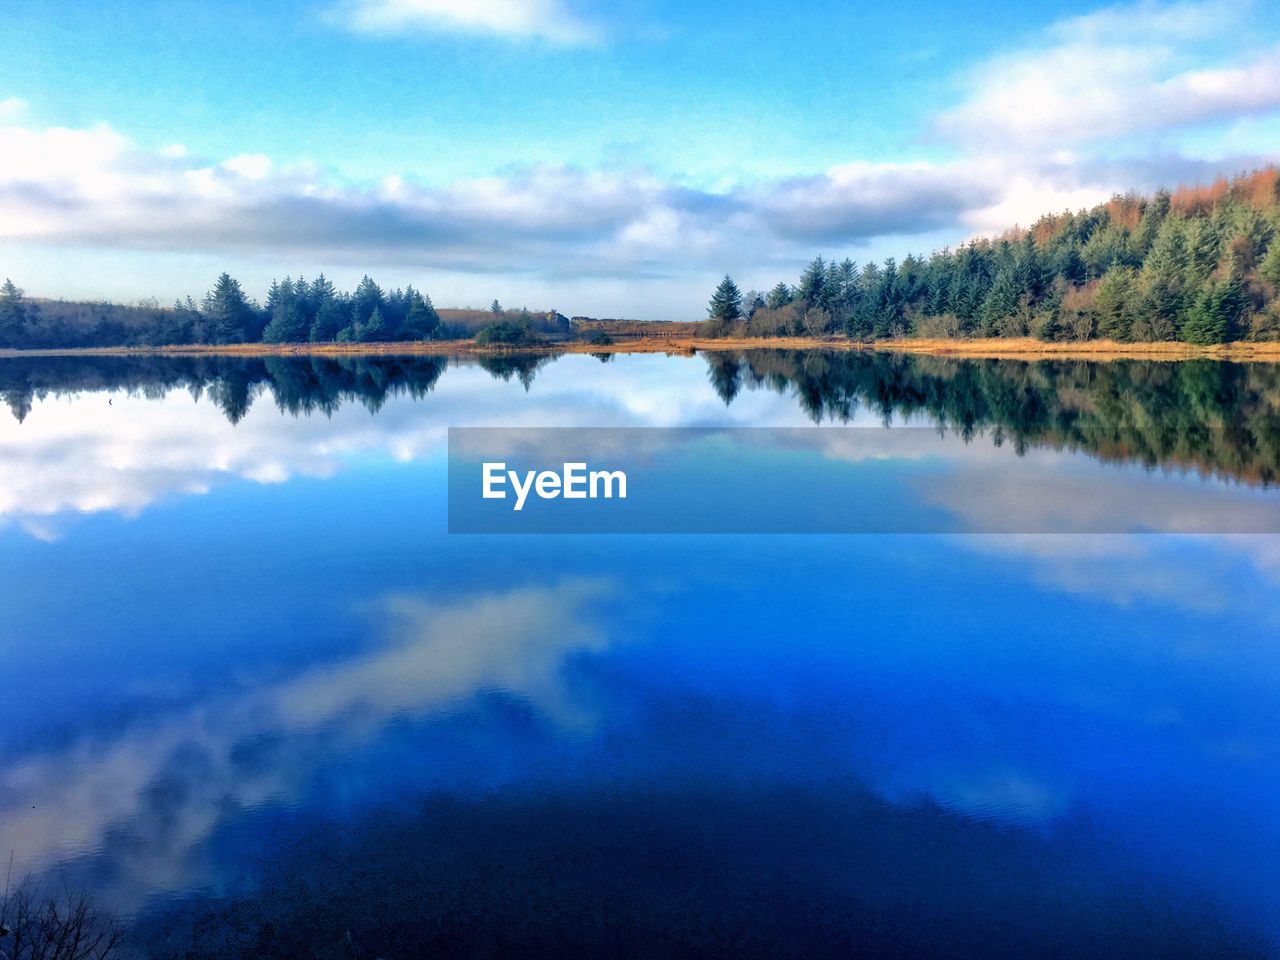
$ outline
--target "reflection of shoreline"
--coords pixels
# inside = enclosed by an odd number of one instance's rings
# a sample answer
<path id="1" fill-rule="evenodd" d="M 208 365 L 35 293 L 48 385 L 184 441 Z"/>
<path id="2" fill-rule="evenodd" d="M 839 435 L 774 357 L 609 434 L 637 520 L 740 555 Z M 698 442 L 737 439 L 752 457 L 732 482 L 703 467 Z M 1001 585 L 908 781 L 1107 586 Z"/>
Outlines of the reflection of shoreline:
<path id="1" fill-rule="evenodd" d="M 1122 343 L 1110 340 L 1047 342 L 1031 338 L 897 339 L 866 343 L 837 337 L 720 338 L 714 339 L 657 334 L 648 337 L 618 338 L 606 345 L 576 341 L 537 343 L 518 346 L 484 345 L 468 340 L 379 343 L 199 344 L 152 347 L 107 347 L 34 350 L 0 350 L 0 358 L 79 356 L 211 356 L 215 357 L 316 356 L 338 357 L 381 356 L 482 356 L 643 353 L 692 354 L 696 352 L 746 349 L 875 351 L 997 359 L 1079 359 L 1099 361 L 1122 359 L 1184 360 L 1217 359 L 1244 362 L 1280 362 L 1280 342 L 1238 342 L 1202 346 L 1179 341 Z"/>

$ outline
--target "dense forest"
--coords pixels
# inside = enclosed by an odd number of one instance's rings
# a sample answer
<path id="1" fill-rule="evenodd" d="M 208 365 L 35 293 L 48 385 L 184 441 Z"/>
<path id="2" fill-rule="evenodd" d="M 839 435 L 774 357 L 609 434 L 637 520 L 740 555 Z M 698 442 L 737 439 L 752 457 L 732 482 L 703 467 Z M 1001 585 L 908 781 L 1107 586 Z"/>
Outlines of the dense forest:
<path id="1" fill-rule="evenodd" d="M 995 240 L 976 240 L 958 249 L 858 266 L 851 261 L 813 260 L 794 286 L 781 281 L 769 291 L 743 294 L 727 275 L 709 302 L 707 332 L 718 337 L 841 336 L 862 340 L 912 336 L 929 338 L 1033 336 L 1046 341 L 1108 339 L 1124 342 L 1181 340 L 1198 344 L 1280 339 L 1280 170 L 1272 167 L 1233 179 L 1146 197 L 1128 194 L 1086 211 L 1045 216 L 1028 229 L 1016 229 Z"/>
<path id="2" fill-rule="evenodd" d="M 572 333 L 571 321 L 556 311 L 504 310 L 496 299 L 488 310 L 436 310 L 427 294 L 410 287 L 386 291 L 366 275 L 353 292 L 341 292 L 322 274 L 313 280 L 285 278 L 272 283 L 264 306 L 250 299 L 236 280 L 224 272 L 199 303 L 190 297 L 167 308 L 152 302 L 129 306 L 106 303 L 30 300 L 8 279 L 0 289 L 0 349 L 258 343 L 374 343 L 475 338 L 480 343 L 527 345 L 548 338 L 564 338 Z"/>

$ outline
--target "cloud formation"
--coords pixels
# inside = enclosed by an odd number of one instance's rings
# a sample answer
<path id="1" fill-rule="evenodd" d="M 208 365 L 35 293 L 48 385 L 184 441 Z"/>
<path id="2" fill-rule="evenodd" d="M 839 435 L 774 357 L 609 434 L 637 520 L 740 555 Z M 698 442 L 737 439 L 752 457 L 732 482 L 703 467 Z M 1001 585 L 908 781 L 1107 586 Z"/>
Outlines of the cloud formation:
<path id="1" fill-rule="evenodd" d="M 751 183 L 716 192 L 665 182 L 644 170 L 587 171 L 567 166 L 531 166 L 503 177 L 485 177 L 432 187 L 392 175 L 370 184 L 349 184 L 310 164 L 281 165 L 262 155 L 238 155 L 219 162 L 206 162 L 172 146 L 148 151 L 106 125 L 87 129 L 0 128 L 0 240 L 166 250 L 305 253 L 314 258 L 394 259 L 401 264 L 466 271 L 629 275 L 636 271 L 659 273 L 702 263 L 712 267 L 745 246 L 762 258 L 796 255 L 793 247 L 858 242 L 886 233 L 908 233 L 945 225 L 968 206 L 996 199 L 994 186 L 969 173 L 928 164 L 849 164 L 813 176 Z"/>
<path id="2" fill-rule="evenodd" d="M 1117 6 L 1054 23 L 1035 46 L 995 57 L 977 67 L 967 78 L 965 99 L 935 119 L 935 129 L 944 139 L 984 150 L 1026 147 L 1057 148 L 1119 136 L 1255 115 L 1280 108 L 1280 47 L 1242 53 L 1237 46 L 1229 62 L 1209 66 L 1189 63 L 1188 43 L 1239 30 L 1240 6 L 1210 2 L 1201 4 Z"/>
<path id="3" fill-rule="evenodd" d="M 511 282 L 569 288 L 576 280 L 603 291 L 606 279 L 655 290 L 643 303 L 594 304 L 588 309 L 644 317 L 660 314 L 652 305 L 678 287 L 683 305 L 688 287 L 729 269 L 749 286 L 789 277 L 814 254 L 899 255 L 1031 223 L 1042 214 L 1092 205 L 1120 192 L 1199 181 L 1280 160 L 1280 151 L 1187 153 L 1167 140 L 1213 123 L 1274 115 L 1280 108 L 1280 48 L 1258 47 L 1213 55 L 1214 42 L 1248 34 L 1238 6 L 1209 3 L 1119 6 L 1055 22 L 1025 46 L 993 57 L 960 78 L 956 105 L 924 121 L 950 156 L 890 162 L 849 159 L 818 171 L 705 185 L 638 166 L 585 169 L 573 165 L 530 164 L 496 175 L 432 184 L 393 170 L 378 181 L 355 181 L 301 159 L 250 154 L 202 158 L 180 144 L 145 147 L 108 124 L 75 129 L 20 124 L 22 101 L 0 101 L 0 244 L 10 243 L 29 264 L 39 255 L 56 265 L 69 247 L 114 256 L 134 250 L 260 265 L 260 278 L 305 263 L 322 270 L 441 271 L 466 288 L 469 275 L 501 274 Z M 475 30 L 582 43 L 594 32 L 558 0 L 492 0 L 464 5 L 445 0 L 353 0 L 342 13 L 354 28 L 379 34 L 429 29 Z"/>
<path id="4" fill-rule="evenodd" d="M 574 45 L 599 42 L 602 34 L 599 28 L 575 15 L 562 0 L 351 0 L 338 10 L 339 19 L 353 30 L 374 35 L 394 35 L 418 32 L 441 32 L 483 34 L 524 39 L 537 39 L 557 44 Z"/>

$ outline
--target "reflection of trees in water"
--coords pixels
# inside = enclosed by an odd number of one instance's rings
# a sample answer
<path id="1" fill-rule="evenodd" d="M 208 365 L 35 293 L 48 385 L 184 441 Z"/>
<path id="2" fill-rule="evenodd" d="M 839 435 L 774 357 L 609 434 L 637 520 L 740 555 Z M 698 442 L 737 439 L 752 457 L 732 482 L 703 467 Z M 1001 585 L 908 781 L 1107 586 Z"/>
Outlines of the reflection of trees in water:
<path id="1" fill-rule="evenodd" d="M 553 360 L 548 355 L 509 354 L 481 355 L 476 360 L 479 366 L 484 369 L 497 379 L 508 381 L 514 376 L 524 387 L 527 392 L 530 388 L 536 372 Z"/>
<path id="2" fill-rule="evenodd" d="M 327 357 L 323 356 L 246 358 L 218 357 L 45 357 L 0 359 L 0 394 L 20 423 L 29 414 L 34 398 L 91 391 L 122 391 L 153 399 L 182 388 L 198 399 L 205 396 L 234 423 L 241 421 L 261 393 L 269 393 L 280 411 L 296 415 L 335 412 L 342 404 L 356 401 L 376 413 L 391 396 L 405 395 L 420 399 L 430 393 L 450 362 L 448 358 L 433 356 Z M 522 369 L 522 382 L 531 382 L 536 364 Z"/>
<path id="3" fill-rule="evenodd" d="M 1280 365 L 1227 363 L 1207 360 L 1172 362 L 1127 360 L 1106 362 L 964 359 L 867 352 L 757 350 L 707 355 L 711 383 L 728 404 L 743 389 L 768 389 L 793 396 L 813 421 L 848 422 L 859 408 L 873 411 L 883 419 L 923 416 L 967 438 L 988 430 L 998 442 L 1011 441 L 1020 452 L 1033 445 L 1084 451 L 1107 460 L 1134 461 L 1151 466 L 1187 467 L 1252 483 L 1271 484 L 1280 476 Z"/>
<path id="4" fill-rule="evenodd" d="M 1040 445 L 1080 450 L 1105 459 L 1140 462 L 1152 466 L 1184 466 L 1253 483 L 1273 483 L 1280 475 L 1280 365 L 1189 361 L 1026 361 L 915 356 L 875 352 L 756 350 L 705 354 L 712 389 L 729 405 L 745 390 L 768 389 L 792 396 L 813 421 L 848 422 L 860 408 L 873 411 L 883 418 L 924 416 L 969 439 L 983 430 L 1021 450 Z M 474 364 L 502 381 L 518 380 L 528 391 L 538 371 L 555 360 L 550 356 L 513 353 L 462 359 L 427 356 L 299 357 L 25 357 L 0 360 L 0 396 L 20 422 L 30 413 L 35 398 L 82 391 L 119 390 L 154 398 L 180 388 L 211 401 L 235 424 L 264 392 L 288 414 L 334 413 L 342 404 L 356 402 L 375 412 L 393 396 L 426 397 L 450 364 Z"/>
<path id="5" fill-rule="evenodd" d="M 11 877 L 6 879 L 3 895 L 0 899 L 0 956 L 8 960 L 108 960 L 116 955 L 124 935 L 124 929 L 115 916 L 102 908 L 89 893 L 60 882 L 43 886 L 29 878 L 11 887 Z"/>
<path id="6" fill-rule="evenodd" d="M 195 398 L 206 397 L 233 423 L 240 422 L 260 395 L 267 392 L 281 411 L 293 415 L 332 414 L 345 403 L 357 402 L 376 414 L 392 396 L 426 397 L 451 363 L 480 366 L 496 379 L 508 381 L 515 377 L 528 391 L 537 373 L 552 358 L 515 353 L 474 358 L 410 355 L 343 357 L 308 356 L 230 357 L 25 357 L 0 360 L 0 394 L 20 423 L 30 413 L 34 398 L 87 391 L 121 390 L 149 398 L 159 398 L 176 389 L 187 389 Z"/>

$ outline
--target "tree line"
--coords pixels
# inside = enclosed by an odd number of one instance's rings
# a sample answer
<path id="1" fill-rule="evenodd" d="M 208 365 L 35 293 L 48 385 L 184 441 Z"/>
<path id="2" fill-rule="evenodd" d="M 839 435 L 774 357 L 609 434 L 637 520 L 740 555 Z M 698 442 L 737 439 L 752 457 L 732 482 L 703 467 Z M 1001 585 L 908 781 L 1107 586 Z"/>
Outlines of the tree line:
<path id="1" fill-rule="evenodd" d="M 323 273 L 310 282 L 303 277 L 272 281 L 264 306 L 247 296 L 239 282 L 224 272 L 199 303 L 189 296 L 167 308 L 151 301 L 132 306 L 103 303 L 29 300 L 10 279 L 0 288 L 0 348 L 43 348 L 261 343 L 373 343 L 476 338 L 489 343 L 528 344 L 548 336 L 568 336 L 571 332 L 569 320 L 556 311 L 505 310 L 495 299 L 488 310 L 451 310 L 443 318 L 426 293 L 409 286 L 386 291 L 366 274 L 353 292 L 340 291 Z"/>
<path id="2" fill-rule="evenodd" d="M 837 336 L 866 340 L 913 336 L 931 338 L 1032 336 L 1046 341 L 1108 339 L 1124 342 L 1178 340 L 1199 344 L 1280 338 L 1280 170 L 1271 167 L 1233 179 L 1146 197 L 1128 193 L 1088 210 L 1044 216 L 1029 229 L 1016 229 L 996 239 L 977 239 L 957 249 L 857 266 L 852 260 L 813 260 L 794 285 L 782 281 L 768 291 L 743 293 L 726 275 L 708 303 L 707 333 L 716 337 Z"/>

